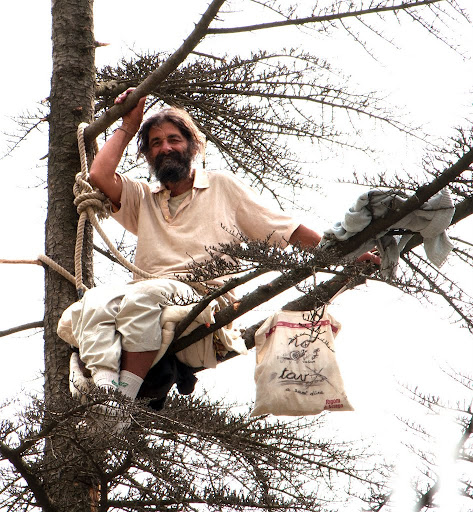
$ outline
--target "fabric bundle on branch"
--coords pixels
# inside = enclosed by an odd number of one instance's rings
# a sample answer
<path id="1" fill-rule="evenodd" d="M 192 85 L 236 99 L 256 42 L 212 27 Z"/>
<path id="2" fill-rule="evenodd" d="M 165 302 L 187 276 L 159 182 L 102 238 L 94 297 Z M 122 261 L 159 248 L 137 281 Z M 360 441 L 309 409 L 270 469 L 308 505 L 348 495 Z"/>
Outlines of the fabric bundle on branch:
<path id="1" fill-rule="evenodd" d="M 414 234 L 419 233 L 424 239 L 423 244 L 427 258 L 435 265 L 439 267 L 444 263 L 453 246 L 445 231 L 450 224 L 454 213 L 454 205 L 448 189 L 443 189 L 428 201 L 393 225 L 388 230 L 378 234 L 376 238 L 369 240 L 349 256 L 357 257 L 376 246 L 381 254 L 381 272 L 387 279 L 395 276 L 401 251 Z M 406 199 L 397 192 L 374 189 L 361 195 L 346 213 L 343 219 L 324 232 L 324 236 L 320 244 L 321 247 L 329 247 L 336 241 L 343 241 L 364 230 L 374 220 L 385 217 L 389 212 L 399 209 Z"/>

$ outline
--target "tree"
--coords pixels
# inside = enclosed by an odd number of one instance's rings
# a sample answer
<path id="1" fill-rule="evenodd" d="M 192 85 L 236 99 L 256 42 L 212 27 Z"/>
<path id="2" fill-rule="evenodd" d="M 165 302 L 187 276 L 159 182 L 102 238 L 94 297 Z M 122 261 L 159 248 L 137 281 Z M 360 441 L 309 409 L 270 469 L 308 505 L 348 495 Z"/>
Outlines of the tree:
<path id="1" fill-rule="evenodd" d="M 261 186 L 276 195 L 280 186 L 300 186 L 303 179 L 286 148 L 281 143 L 285 137 L 293 136 L 349 144 L 331 124 L 299 108 L 298 103 L 322 105 L 322 112 L 340 112 L 384 121 L 406 131 L 411 131 L 375 103 L 375 98 L 352 94 L 348 89 L 327 83 L 311 73 L 330 74 L 329 65 L 306 53 L 291 51 L 284 54 L 259 52 L 246 59 L 236 57 L 226 60 L 200 55 L 190 56 L 202 39 L 212 34 L 232 33 L 270 27 L 241 27 L 229 29 L 215 19 L 225 1 L 212 1 L 193 31 L 178 50 L 169 56 L 140 56 L 131 64 L 101 70 L 96 107 L 97 118 L 85 131 L 90 153 L 91 141 L 109 127 L 143 95 L 148 94 L 157 102 L 179 104 L 190 108 L 212 146 L 233 169 L 239 168 Z M 131 468 L 144 469 L 129 449 L 87 458 L 87 478 L 77 478 L 77 463 L 68 464 L 68 456 L 76 457 L 82 448 L 70 427 L 66 434 L 60 429 L 66 423 L 71 426 L 83 410 L 63 401 L 67 391 L 67 347 L 55 335 L 57 320 L 62 310 L 76 298 L 73 287 L 49 268 L 46 275 L 45 320 L 45 407 L 42 418 L 44 427 L 35 427 L 34 443 L 23 441 L 11 452 L 7 443 L 2 446 L 3 456 L 9 459 L 28 483 L 36 504 L 51 510 L 66 508 L 72 497 L 63 502 L 64 475 L 56 464 L 57 460 L 71 473 L 65 480 L 81 482 L 74 488 L 78 510 L 90 508 L 90 491 L 100 481 L 102 490 L 100 507 L 107 507 L 105 488 L 110 485 L 110 474 L 119 481 Z M 49 189 L 46 254 L 71 271 L 74 267 L 72 259 L 77 219 L 72 203 L 72 182 L 79 166 L 75 135 L 78 122 L 91 122 L 93 117 L 94 87 L 93 53 L 96 45 L 92 32 L 92 2 L 83 0 L 72 7 L 67 2 L 53 2 L 54 63 L 50 107 Z M 370 225 L 364 232 L 334 247 L 332 252 L 320 251 L 310 254 L 296 252 L 285 259 L 276 251 L 273 259 L 268 258 L 267 247 L 261 256 L 260 248 L 252 246 L 238 255 L 262 271 L 275 270 L 284 265 L 284 272 L 269 286 L 261 287 L 241 300 L 237 313 L 241 315 L 259 303 L 300 282 L 312 274 L 314 268 L 338 274 L 342 258 L 427 200 L 436 192 L 456 180 L 471 164 L 470 136 L 466 136 L 456 148 L 456 157 L 427 184 L 419 187 L 412 182 L 411 189 L 417 193 L 399 211 Z M 368 20 L 371 15 L 406 13 L 435 32 L 434 21 L 455 10 L 449 1 L 426 1 L 409 3 L 382 2 L 375 9 L 338 3 L 314 10 L 313 16 L 301 18 L 296 11 L 280 12 L 286 19 L 278 24 L 306 26 L 315 22 L 325 29 L 338 22 L 352 32 L 347 23 L 352 19 Z M 324 302 L 349 277 L 356 283 L 367 278 L 366 268 L 347 269 L 343 275 L 307 293 L 294 307 L 313 307 L 315 299 Z M 24 466 L 31 449 L 36 451 L 45 439 L 45 467 L 54 468 L 42 479 L 34 479 L 32 469 L 38 460 Z M 247 497 L 236 492 L 235 497 L 245 504 L 262 507 L 268 496 L 269 477 L 255 468 L 252 477 L 264 491 L 256 503 L 246 503 Z M 137 85 L 136 91 L 122 107 L 110 107 L 112 97 L 131 84 Z M 85 282 L 91 285 L 91 239 L 87 237 L 83 254 Z M 189 498 L 194 500 L 229 499 L 218 487 L 209 494 Z M 467 196 L 459 205 L 455 221 L 470 215 L 470 202 Z M 219 314 L 215 328 L 226 324 L 236 313 L 232 308 Z M 433 285 L 434 281 L 416 264 L 414 275 L 424 279 L 417 287 L 421 291 L 425 282 Z M 119 464 L 109 473 L 94 470 L 100 462 Z M 454 306 L 456 298 L 436 284 L 434 290 L 441 292 Z M 413 238 L 404 258 L 413 258 L 411 251 L 420 241 Z M 469 323 L 470 316 L 456 307 L 465 322 Z M 15 430 L 8 423 L 5 428 L 6 438 Z M 139 492 L 139 478 L 133 485 L 133 492 Z M 227 247 L 226 251 L 233 254 L 240 248 Z M 131 68 L 142 74 L 127 76 Z M 231 502 L 219 501 L 219 506 L 232 506 Z M 425 16 L 416 8 L 429 8 Z M 142 446 L 142 432 L 135 445 Z M 200 337 L 197 331 L 187 343 Z M 134 502 L 127 505 L 131 508 L 141 506 Z M 357 479 L 355 467 L 349 471 Z M 406 189 L 404 182 L 395 187 Z M 31 430 L 25 437 L 31 439 Z M 296 506 L 286 502 L 285 507 Z"/>
<path id="2" fill-rule="evenodd" d="M 437 417 L 444 414 L 454 417 L 455 432 L 454 433 L 456 442 L 451 452 L 447 454 L 450 464 L 450 472 L 454 472 L 458 479 L 452 483 L 457 487 L 459 496 L 472 500 L 472 482 L 469 467 L 472 460 L 472 444 L 473 418 L 471 404 L 466 400 L 458 400 L 456 404 L 443 401 L 441 397 L 423 393 L 420 389 L 407 389 L 410 397 Z M 433 436 L 429 429 L 426 425 L 403 419 L 408 429 L 415 433 L 416 442 L 409 447 L 417 457 L 419 468 L 418 474 L 425 476 L 420 479 L 416 488 L 413 510 L 420 511 L 436 506 L 439 502 L 439 492 L 444 484 L 446 477 L 443 471 L 439 467 L 432 449 Z M 457 382 L 466 389 L 467 393 L 471 395 L 472 385 L 471 378 L 453 370 L 448 370 L 449 377 Z M 388 499 L 384 499 L 381 508 L 388 504 Z M 452 508 L 458 504 L 451 503 Z"/>

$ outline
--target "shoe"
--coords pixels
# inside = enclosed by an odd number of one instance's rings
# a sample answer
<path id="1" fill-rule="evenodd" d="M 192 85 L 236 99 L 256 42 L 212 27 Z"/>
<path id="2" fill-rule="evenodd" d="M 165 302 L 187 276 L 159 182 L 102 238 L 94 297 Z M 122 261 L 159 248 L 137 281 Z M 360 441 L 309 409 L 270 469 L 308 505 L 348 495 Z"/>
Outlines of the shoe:
<path id="1" fill-rule="evenodd" d="M 91 407 L 86 413 L 86 417 L 78 423 L 77 428 L 85 433 L 94 434 L 104 434 L 120 435 L 127 431 L 131 425 L 131 415 L 126 409 L 126 404 L 121 404 L 115 400 L 110 399 L 102 404 L 98 404 Z"/>
<path id="2" fill-rule="evenodd" d="M 70 359 L 69 374 L 69 389 L 73 398 L 79 400 L 81 404 L 87 403 L 87 397 L 94 388 L 94 384 L 92 378 L 84 374 L 83 366 L 79 358 L 79 353 L 73 352 Z"/>

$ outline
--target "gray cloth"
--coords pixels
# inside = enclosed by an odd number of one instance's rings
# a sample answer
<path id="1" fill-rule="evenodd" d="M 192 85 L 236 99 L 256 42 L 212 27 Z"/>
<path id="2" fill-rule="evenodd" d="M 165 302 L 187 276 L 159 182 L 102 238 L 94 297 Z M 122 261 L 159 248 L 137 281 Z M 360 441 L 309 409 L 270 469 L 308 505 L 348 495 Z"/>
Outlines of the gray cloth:
<path id="1" fill-rule="evenodd" d="M 348 257 L 357 257 L 376 246 L 382 258 L 381 273 L 389 279 L 395 276 L 399 258 L 401 252 L 413 234 L 418 233 L 425 239 L 423 243 L 427 258 L 436 266 L 440 267 L 445 261 L 453 246 L 445 231 L 450 224 L 454 213 L 454 206 L 448 189 L 443 189 L 431 198 L 418 209 L 412 212 L 383 232 L 378 234 L 377 238 L 368 241 Z M 336 241 L 346 240 L 366 228 L 373 220 L 385 217 L 389 212 L 400 208 L 406 200 L 398 192 L 373 189 L 361 195 L 345 215 L 344 219 L 325 231 L 323 238 L 320 243 L 320 247 L 328 247 Z"/>

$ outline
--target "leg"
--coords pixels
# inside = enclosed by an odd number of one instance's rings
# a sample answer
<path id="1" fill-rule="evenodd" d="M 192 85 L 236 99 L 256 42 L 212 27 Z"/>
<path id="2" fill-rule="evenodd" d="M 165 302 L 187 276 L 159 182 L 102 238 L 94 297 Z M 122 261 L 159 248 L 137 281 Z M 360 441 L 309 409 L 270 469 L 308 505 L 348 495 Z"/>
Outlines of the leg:
<path id="1" fill-rule="evenodd" d="M 80 358 L 91 373 L 95 386 L 106 392 L 113 392 L 118 389 L 121 352 L 121 336 L 116 330 L 115 317 L 119 309 L 126 285 L 113 286 L 102 286 L 88 290 L 84 295 L 79 308 L 74 308 L 71 315 L 72 329 L 79 346 Z M 130 425 L 130 419 L 119 407 L 115 399 L 111 398 L 101 403 L 93 406 L 80 426 L 94 433 L 111 432 L 117 433 L 122 432 Z"/>
<path id="2" fill-rule="evenodd" d="M 122 352 L 121 367 L 122 370 L 126 370 L 138 376 L 142 379 L 144 379 L 150 368 L 157 354 L 158 350 L 152 350 L 154 351 L 138 352 L 132 352 L 124 351 Z"/>
<path id="3" fill-rule="evenodd" d="M 120 384 L 120 391 L 135 399 L 141 384 L 152 365 L 158 350 L 161 345 L 161 334 L 160 321 L 162 306 L 166 304 L 173 295 L 189 296 L 193 293 L 192 288 L 175 280 L 161 279 L 156 279 L 131 283 L 120 305 L 120 310 L 116 317 L 116 327 L 122 338 L 122 354 Z"/>
<path id="4" fill-rule="evenodd" d="M 86 292 L 81 302 L 82 307 L 73 311 L 71 316 L 73 333 L 79 344 L 80 357 L 92 374 L 95 384 L 100 387 L 113 387 L 112 381 L 118 382 L 118 376 L 121 352 L 121 337 L 116 331 L 115 319 L 126 285 L 117 286 L 103 286 L 91 289 Z"/>

